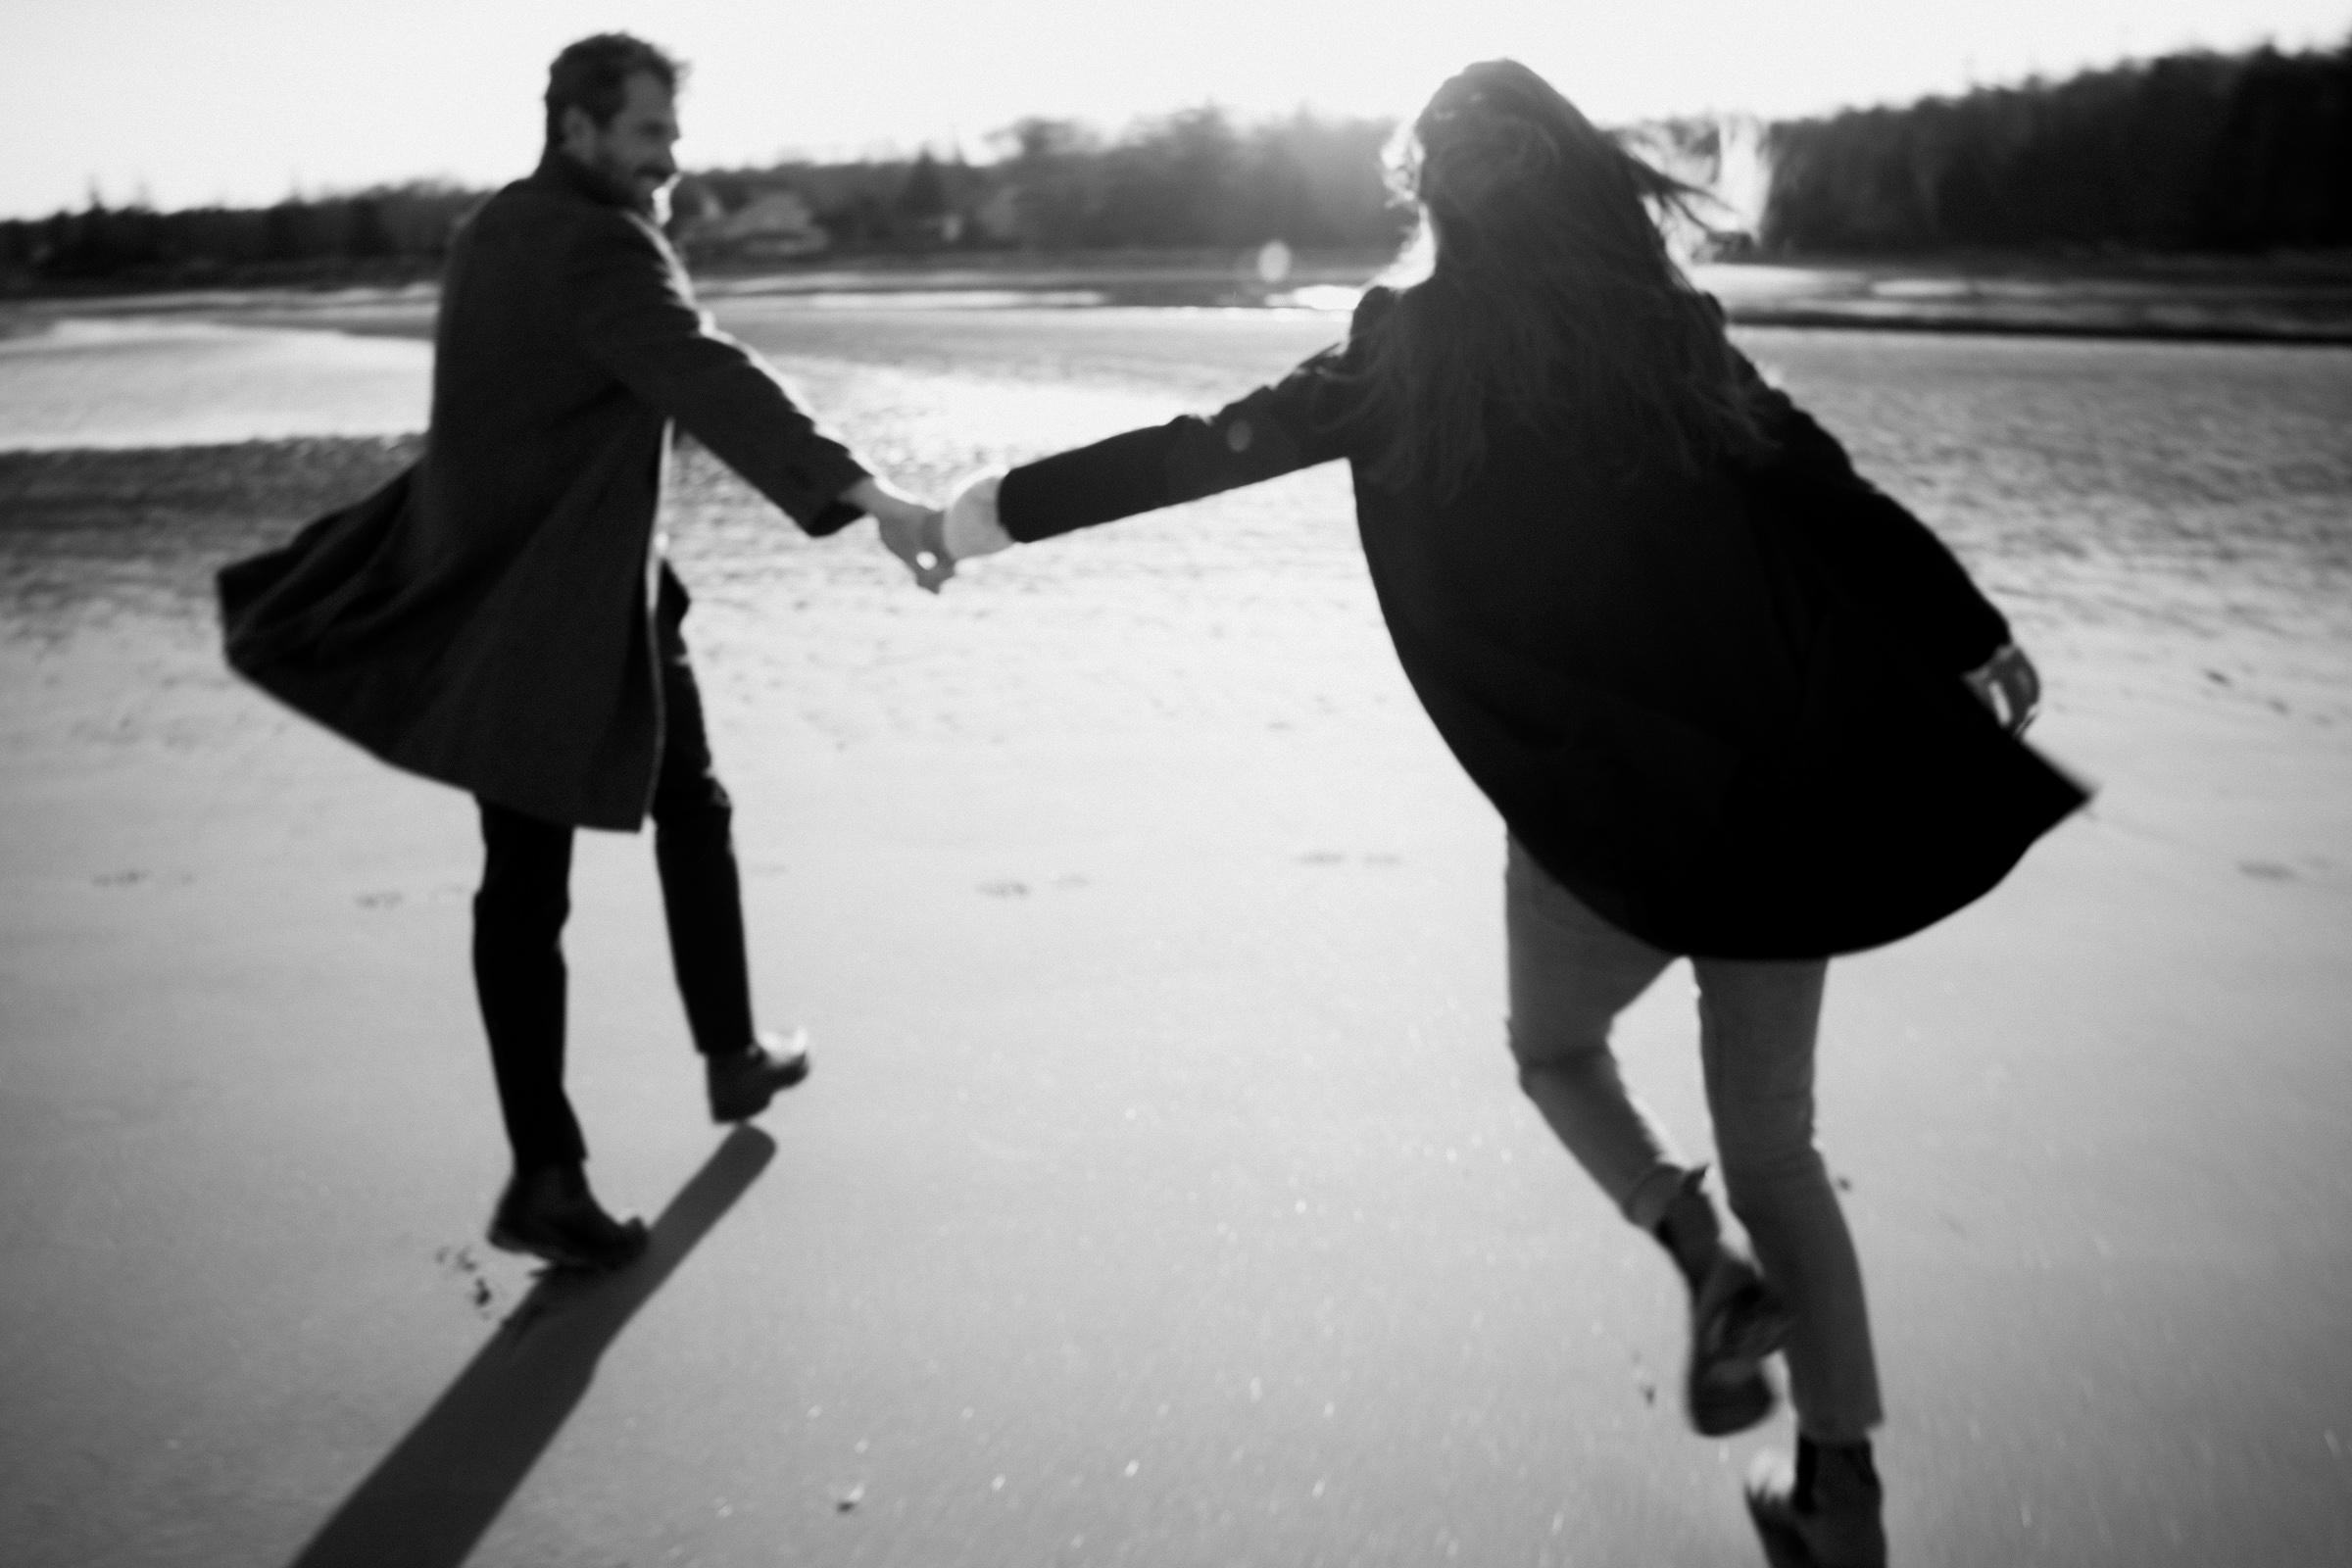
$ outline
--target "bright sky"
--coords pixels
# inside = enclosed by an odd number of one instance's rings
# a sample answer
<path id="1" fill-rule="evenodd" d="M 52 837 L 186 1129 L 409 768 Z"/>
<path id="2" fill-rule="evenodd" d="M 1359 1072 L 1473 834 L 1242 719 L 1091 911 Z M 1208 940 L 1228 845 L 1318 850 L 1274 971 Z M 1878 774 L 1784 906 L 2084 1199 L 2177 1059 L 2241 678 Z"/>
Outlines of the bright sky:
<path id="1" fill-rule="evenodd" d="M 109 204 L 243 204 L 431 175 L 486 186 L 525 172 L 538 154 L 546 64 L 565 41 L 609 27 L 639 31 L 691 61 L 680 159 L 690 168 L 764 163 L 785 152 L 837 156 L 957 145 L 986 158 L 987 134 L 1029 113 L 1077 117 L 1113 129 L 1139 116 L 1213 100 L 1250 116 L 1306 105 L 1333 112 L 1409 114 L 1446 74 L 1470 60 L 1509 53 L 1538 69 L 1603 122 L 1714 108 L 1785 116 L 1900 100 L 2190 47 L 2332 46 L 2352 33 L 2345 0 L 1984 0 L 1921 5 L 1897 0 L 1190 0 L 1163 6 L 1105 0 L 665 0 L 662 5 L 544 0 L 0 0 L 0 76 L 11 115 L 8 156 L 0 162 L 0 217 L 80 207 L 93 186 Z"/>

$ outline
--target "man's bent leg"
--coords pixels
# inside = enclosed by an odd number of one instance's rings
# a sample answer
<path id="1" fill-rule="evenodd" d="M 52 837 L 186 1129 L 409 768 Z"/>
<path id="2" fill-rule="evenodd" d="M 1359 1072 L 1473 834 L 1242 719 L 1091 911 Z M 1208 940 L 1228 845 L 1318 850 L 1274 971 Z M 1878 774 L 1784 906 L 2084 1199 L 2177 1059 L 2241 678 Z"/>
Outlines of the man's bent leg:
<path id="1" fill-rule="evenodd" d="M 741 1052 L 754 1038 L 739 875 L 731 844 L 731 812 L 721 790 L 716 802 L 664 813 L 657 804 L 656 848 L 674 971 L 697 1050 L 708 1057 Z"/>
<path id="2" fill-rule="evenodd" d="M 1795 1314 L 1785 1348 L 1800 1429 L 1810 1439 L 1829 1444 L 1858 1444 L 1883 1417 L 1860 1266 L 1829 1175 L 1814 1142 L 1814 1051 L 1827 960 L 1777 962 L 1701 959 L 1697 963 L 1705 1081 L 1730 1205 L 1745 1227 L 1763 1272 Z"/>
<path id="3" fill-rule="evenodd" d="M 580 1163 L 585 1157 L 584 1140 L 563 1088 L 566 976 L 560 936 L 568 912 L 567 885 L 573 830 L 482 800 L 480 809 L 486 860 L 482 885 L 474 900 L 473 968 L 505 1121 L 518 1172 Z"/>
<path id="4" fill-rule="evenodd" d="M 740 1053 L 755 1040 L 739 875 L 731 839 L 731 802 L 713 769 L 698 687 L 680 629 L 688 599 L 672 573 L 663 568 L 659 615 L 663 700 L 663 741 L 661 769 L 652 803 L 657 856 L 675 975 L 698 1052 L 712 1058 Z"/>

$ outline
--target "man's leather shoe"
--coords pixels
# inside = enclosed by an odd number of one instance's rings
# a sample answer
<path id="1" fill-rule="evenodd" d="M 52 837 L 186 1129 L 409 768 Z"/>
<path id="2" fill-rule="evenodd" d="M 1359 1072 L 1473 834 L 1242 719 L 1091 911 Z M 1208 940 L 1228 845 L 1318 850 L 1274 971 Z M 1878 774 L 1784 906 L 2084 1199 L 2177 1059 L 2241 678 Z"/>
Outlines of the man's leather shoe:
<path id="1" fill-rule="evenodd" d="M 563 1268 L 606 1270 L 624 1266 L 643 1252 L 649 1238 L 644 1222 L 634 1215 L 617 1220 L 601 1206 L 589 1190 L 582 1167 L 568 1164 L 516 1173 L 498 1203 L 487 1237 L 491 1245 L 505 1250 L 526 1253 Z"/>
<path id="2" fill-rule="evenodd" d="M 707 1058 L 707 1078 L 711 1118 L 720 1123 L 744 1121 L 764 1111 L 776 1093 L 799 1083 L 807 1076 L 809 1064 L 807 1030 L 797 1028 L 789 1039 L 766 1030 L 757 1031 L 753 1043 L 733 1055 Z"/>

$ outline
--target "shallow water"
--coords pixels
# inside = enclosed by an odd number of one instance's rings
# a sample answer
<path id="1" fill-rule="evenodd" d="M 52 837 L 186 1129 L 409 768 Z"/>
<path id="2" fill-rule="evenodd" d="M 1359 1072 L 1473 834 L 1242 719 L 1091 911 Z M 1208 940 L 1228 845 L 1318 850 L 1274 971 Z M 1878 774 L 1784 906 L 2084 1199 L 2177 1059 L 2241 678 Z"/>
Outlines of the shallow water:
<path id="1" fill-rule="evenodd" d="M 2069 671 L 2126 672 L 2144 689 L 2328 724 L 2352 722 L 2352 457 L 2335 411 L 2352 404 L 2352 351 L 1757 329 L 1740 341 L 1850 445 L 1862 469 L 1924 515 L 1977 571 L 2066 701 Z M 714 701 L 803 726 L 847 747 L 877 739 L 1013 742 L 1045 725 L 1138 737 L 1172 720 L 1217 732 L 1360 724 L 1415 706 L 1396 670 L 1355 542 L 1348 476 L 1339 465 L 973 564 L 938 601 L 922 602 L 863 525 L 815 541 L 691 445 L 675 466 L 665 520 L 672 557 L 699 601 L 690 632 Z M 172 702 L 172 684 L 224 685 L 211 605 L 213 572 L 380 484 L 416 457 L 414 435 L 293 439 L 142 450 L 0 452 L 0 640 L 38 664 L 13 665 L 15 683 L 134 662 L 140 688 L 109 699 L 120 734 L 204 745 L 246 708 Z M 1304 313 L 1158 311 L 813 312 L 753 299 L 728 303 L 724 323 L 768 355 L 870 462 L 918 491 L 942 492 L 962 474 L 1216 405 L 1329 342 L 1337 322 Z M 221 369 L 220 338 L 148 336 L 65 358 L 99 378 L 111 355 L 171 355 L 192 380 Z M 239 405 L 232 377 L 203 395 L 216 416 Z"/>
<path id="2" fill-rule="evenodd" d="M 2352 350 L 1752 329 L 1740 340 L 1850 445 L 1862 469 L 1935 524 L 2025 617 L 2170 617 L 2192 629 L 2243 621 L 2341 634 L 2352 564 Z M 366 491 L 408 460 L 424 410 L 430 347 L 417 339 L 172 318 L 65 321 L 0 342 L 0 600 L 13 623 L 52 619 L 78 602 L 201 598 L 209 567 Z M 919 488 L 939 489 L 977 465 L 1018 460 L 1227 400 L 1335 339 L 1339 318 L 1310 311 L 823 308 L 756 294 L 720 302 L 720 322 L 768 355 L 869 458 Z M 1259 579 L 1274 562 L 1320 578 L 1356 576 L 1344 477 L 1333 470 L 1211 501 L 1191 521 L 1135 525 L 992 571 L 1049 579 L 1108 569 L 1152 575 L 1229 571 Z M 691 455 L 679 466 L 675 547 L 711 587 L 784 586 L 809 573 L 868 575 L 865 558 L 810 544 L 730 477 Z"/>
<path id="3" fill-rule="evenodd" d="M 68 318 L 0 339 L 0 449 L 117 448 L 204 444 L 315 435 L 368 436 L 420 428 L 426 415 L 430 368 L 430 345 L 403 339 L 146 316 L 126 318 Z"/>

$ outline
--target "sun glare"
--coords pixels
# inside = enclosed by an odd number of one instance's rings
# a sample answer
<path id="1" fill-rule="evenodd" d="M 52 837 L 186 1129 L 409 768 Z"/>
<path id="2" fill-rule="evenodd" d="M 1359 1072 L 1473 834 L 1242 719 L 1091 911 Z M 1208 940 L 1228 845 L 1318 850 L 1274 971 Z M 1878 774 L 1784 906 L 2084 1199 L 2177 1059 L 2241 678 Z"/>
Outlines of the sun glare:
<path id="1" fill-rule="evenodd" d="M 719 0 L 685 0 L 638 18 L 596 14 L 558 0 L 519 0 L 487 9 L 447 0 L 415 0 L 397 13 L 338 0 L 301 8 L 128 7 L 29 7 L 12 18 L 12 102 L 30 139 L 0 171 L 0 213 L 29 216 L 86 204 L 264 204 L 288 195 L 441 176 L 478 188 L 522 172 L 540 148 L 536 97 L 554 48 L 593 26 L 634 25 L 693 62 L 680 154 L 690 168 L 762 166 L 787 153 L 834 160 L 930 149 L 978 161 L 994 156 L 992 135 L 1027 116 L 1072 119 L 1112 133 L 1136 120 L 1213 101 L 1248 119 L 1310 108 L 1329 116 L 1406 116 L 1448 72 L 1476 59 L 1510 54 L 1545 74 L 1594 118 L 1610 124 L 1671 114 L 1745 111 L 1771 119 L 1909 98 L 2189 46 L 2331 45 L 2347 31 L 2338 0 L 1993 0 L 1966 9 L 1888 8 L 1875 0 L 1822 0 L 1766 8 L 1721 0 L 1664 0 L 1640 8 L 1563 0 L 1460 0 L 1443 7 L 1399 8 L 1208 0 L 1166 13 L 1070 0 L 1018 0 L 978 11 L 942 11 L 927 0 L 869 0 L 858 8 L 753 8 Z M 220 93 L 261 62 L 268 92 Z"/>

